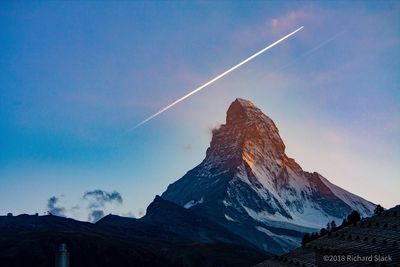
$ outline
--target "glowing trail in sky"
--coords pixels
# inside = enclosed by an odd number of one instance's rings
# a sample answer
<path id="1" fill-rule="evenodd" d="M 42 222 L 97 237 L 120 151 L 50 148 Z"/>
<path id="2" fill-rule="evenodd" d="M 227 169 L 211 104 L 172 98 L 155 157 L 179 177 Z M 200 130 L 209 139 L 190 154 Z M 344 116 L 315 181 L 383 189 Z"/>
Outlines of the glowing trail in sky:
<path id="1" fill-rule="evenodd" d="M 341 31 L 332 37 L 322 42 L 308 51 L 299 56 L 295 58 L 291 61 L 280 68 L 277 70 L 280 71 L 296 63 L 302 59 L 307 57 L 315 52 L 322 47 L 334 40 L 341 35 L 345 33 L 345 31 Z"/>
<path id="2" fill-rule="evenodd" d="M 223 77 L 239 67 L 253 59 L 288 38 L 304 28 L 304 26 L 301 26 L 301 27 L 292 32 L 273 43 L 258 52 L 247 58 L 238 64 L 219 75 L 197 88 L 192 91 L 184 96 L 178 99 L 169 105 L 165 107 L 156 113 L 147 118 L 132 128 L 131 127 L 128 131 L 135 129 L 140 126 L 151 120 L 180 102 L 203 89 L 209 85 Z"/>

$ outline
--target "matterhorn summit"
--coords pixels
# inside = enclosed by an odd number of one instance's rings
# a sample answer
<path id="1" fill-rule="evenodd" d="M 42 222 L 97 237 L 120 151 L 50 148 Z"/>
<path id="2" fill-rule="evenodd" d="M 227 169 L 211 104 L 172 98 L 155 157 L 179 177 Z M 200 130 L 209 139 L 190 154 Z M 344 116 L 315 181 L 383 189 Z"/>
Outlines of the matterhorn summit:
<path id="1" fill-rule="evenodd" d="M 210 146 L 207 150 L 205 159 L 196 167 L 188 172 L 180 179 L 168 186 L 162 197 L 206 217 L 232 231 L 261 249 L 273 253 L 281 253 L 298 246 L 304 233 L 317 230 L 333 220 L 339 223 L 353 210 L 357 210 L 362 216 L 370 216 L 375 208 L 374 204 L 335 185 L 316 172 L 310 173 L 302 170 L 295 160 L 286 156 L 284 143 L 274 122 L 250 101 L 238 98 L 230 106 L 227 112 L 226 123 L 214 130 Z"/>

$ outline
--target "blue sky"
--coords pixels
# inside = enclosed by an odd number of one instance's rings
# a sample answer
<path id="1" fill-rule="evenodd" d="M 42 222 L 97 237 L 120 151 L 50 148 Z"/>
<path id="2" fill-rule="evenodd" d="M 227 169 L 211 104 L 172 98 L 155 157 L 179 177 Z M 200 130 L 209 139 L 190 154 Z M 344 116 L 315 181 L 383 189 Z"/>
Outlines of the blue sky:
<path id="1" fill-rule="evenodd" d="M 286 145 L 288 155 L 296 159 L 305 170 L 319 172 L 334 183 L 369 200 L 389 207 L 399 203 L 400 159 L 400 48 L 400 4 L 388 1 L 316 2 L 293 1 L 277 2 L 240 1 L 198 2 L 45 2 L 1 1 L 0 9 L 0 214 L 45 212 L 48 198 L 56 195 L 70 211 L 69 216 L 85 220 L 85 211 L 71 208 L 82 204 L 84 192 L 97 189 L 120 192 L 124 200 L 122 204 L 106 206 L 108 212 L 140 215 L 156 194 L 161 194 L 168 184 L 178 179 L 203 159 L 211 137 L 209 130 L 224 122 L 227 107 L 237 96 L 251 100 L 276 122 Z M 126 133 L 128 129 L 156 111 L 303 24 L 303 31 L 135 131 Z"/>

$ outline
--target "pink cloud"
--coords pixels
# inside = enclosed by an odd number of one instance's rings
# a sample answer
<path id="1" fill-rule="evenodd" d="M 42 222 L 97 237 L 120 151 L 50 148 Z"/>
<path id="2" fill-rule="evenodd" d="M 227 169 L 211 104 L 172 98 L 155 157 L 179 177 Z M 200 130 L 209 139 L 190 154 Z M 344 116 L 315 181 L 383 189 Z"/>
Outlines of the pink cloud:
<path id="1" fill-rule="evenodd" d="M 305 12 L 300 10 L 296 11 L 291 11 L 286 14 L 282 16 L 273 18 L 269 21 L 268 26 L 270 26 L 274 32 L 280 32 L 284 30 L 288 30 L 293 28 L 294 27 L 302 26 L 303 25 L 305 21 L 310 20 L 311 16 Z"/>
<path id="2" fill-rule="evenodd" d="M 319 19 L 317 15 L 313 14 L 316 12 L 309 12 L 302 10 L 293 10 L 279 17 L 267 18 L 264 22 L 259 25 L 246 28 L 244 28 L 236 32 L 234 38 L 236 43 L 242 46 L 247 46 L 251 44 L 255 43 L 260 40 L 266 40 L 271 38 L 271 36 L 278 37 L 287 32 L 292 31 L 301 26 L 310 24 L 314 21 Z"/>

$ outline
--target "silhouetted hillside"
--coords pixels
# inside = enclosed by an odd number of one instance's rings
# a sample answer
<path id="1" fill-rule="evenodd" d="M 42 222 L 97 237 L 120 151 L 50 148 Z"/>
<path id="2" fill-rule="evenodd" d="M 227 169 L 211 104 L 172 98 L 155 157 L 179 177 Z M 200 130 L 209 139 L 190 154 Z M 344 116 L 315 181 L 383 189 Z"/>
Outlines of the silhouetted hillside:
<path id="1" fill-rule="evenodd" d="M 55 254 L 56 249 L 60 243 L 66 243 L 70 254 L 71 267 L 108 266 L 185 266 L 189 267 L 218 266 L 250 266 L 267 258 L 265 254 L 249 246 L 240 238 L 217 225 L 175 204 L 157 197 L 154 202 L 149 206 L 148 215 L 142 219 L 126 218 L 113 215 L 108 215 L 95 224 L 54 216 L 35 216 L 23 215 L 12 217 L 0 216 L 0 266 L 14 267 L 25 266 L 54 266 Z M 164 217 L 163 212 L 168 212 L 170 217 Z M 157 209 L 156 215 L 152 213 L 151 209 Z"/>
<path id="2" fill-rule="evenodd" d="M 14 217 L 0 217 L 0 266 L 14 267 L 25 266 L 54 266 L 54 254 L 57 248 L 60 243 L 66 243 L 71 256 L 70 255 L 71 266 L 100 266 L 175 266 L 168 261 L 144 247 L 139 243 L 127 242 L 124 240 L 112 237 L 96 229 L 93 224 L 55 216 L 37 216 L 21 215 Z"/>
<path id="3" fill-rule="evenodd" d="M 335 267 L 338 266 L 358 266 L 362 267 L 369 266 L 400 266 L 400 251 L 399 247 L 400 241 L 400 205 L 383 212 L 379 215 L 367 218 L 336 231 L 327 234 L 317 239 L 307 243 L 304 247 L 299 248 L 280 256 L 278 256 L 257 265 L 255 267 L 260 267 L 311 266 Z"/>

